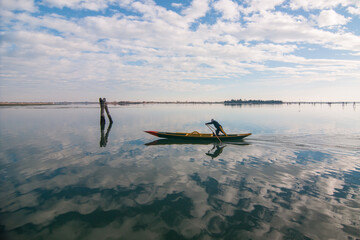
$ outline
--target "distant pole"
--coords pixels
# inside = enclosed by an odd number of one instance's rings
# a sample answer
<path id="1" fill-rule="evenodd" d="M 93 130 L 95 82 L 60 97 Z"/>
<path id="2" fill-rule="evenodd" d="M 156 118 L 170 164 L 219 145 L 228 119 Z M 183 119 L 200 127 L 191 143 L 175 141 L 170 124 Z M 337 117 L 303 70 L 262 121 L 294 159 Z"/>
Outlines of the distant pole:
<path id="1" fill-rule="evenodd" d="M 99 98 L 100 108 L 101 108 L 100 115 L 100 122 L 101 126 L 103 126 L 104 128 L 105 124 L 105 118 L 104 114 L 105 104 L 104 100 L 101 98 Z"/>

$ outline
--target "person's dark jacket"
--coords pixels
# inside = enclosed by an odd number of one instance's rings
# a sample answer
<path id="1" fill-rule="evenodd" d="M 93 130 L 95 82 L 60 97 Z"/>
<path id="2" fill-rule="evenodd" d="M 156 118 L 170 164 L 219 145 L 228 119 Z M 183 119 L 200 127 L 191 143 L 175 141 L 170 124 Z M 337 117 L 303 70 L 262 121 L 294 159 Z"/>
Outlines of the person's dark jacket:
<path id="1" fill-rule="evenodd" d="M 221 126 L 217 121 L 213 120 L 212 121 L 205 124 L 209 125 L 207 124 L 213 124 L 216 129 L 219 129 L 220 125 Z"/>

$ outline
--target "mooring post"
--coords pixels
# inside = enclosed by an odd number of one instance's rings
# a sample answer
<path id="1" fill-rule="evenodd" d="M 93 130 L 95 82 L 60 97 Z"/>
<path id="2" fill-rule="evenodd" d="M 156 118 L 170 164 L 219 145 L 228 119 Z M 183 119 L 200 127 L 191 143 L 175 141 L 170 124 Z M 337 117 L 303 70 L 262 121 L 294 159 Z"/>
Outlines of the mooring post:
<path id="1" fill-rule="evenodd" d="M 112 117 L 111 116 L 106 102 L 106 98 L 99 98 L 100 108 L 101 108 L 100 113 L 100 126 L 101 134 L 100 147 L 106 147 L 110 130 L 113 123 Z M 105 122 L 105 110 L 109 119 L 110 123 L 107 130 L 106 134 L 104 136 Z"/>
<path id="2" fill-rule="evenodd" d="M 101 108 L 100 115 L 100 122 L 101 126 L 103 126 L 104 128 L 105 124 L 105 117 L 104 115 L 105 103 L 102 98 L 99 98 L 100 108 Z"/>
<path id="3" fill-rule="evenodd" d="M 100 108 L 101 108 L 100 115 L 100 123 L 101 125 L 105 125 L 105 116 L 104 112 L 106 111 L 107 115 L 109 119 L 110 123 L 113 123 L 112 117 L 111 116 L 107 105 L 106 98 L 99 98 Z"/>
<path id="4" fill-rule="evenodd" d="M 113 123 L 113 121 L 109 111 L 108 108 L 106 100 L 106 98 L 103 98 L 103 101 L 105 106 L 105 110 L 109 119 L 110 123 Z"/>

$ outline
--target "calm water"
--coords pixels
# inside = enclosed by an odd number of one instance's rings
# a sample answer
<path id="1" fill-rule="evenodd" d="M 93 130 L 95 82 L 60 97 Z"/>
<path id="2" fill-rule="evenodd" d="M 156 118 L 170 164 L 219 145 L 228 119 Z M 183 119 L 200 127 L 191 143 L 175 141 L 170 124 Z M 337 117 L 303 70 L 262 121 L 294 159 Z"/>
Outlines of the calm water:
<path id="1" fill-rule="evenodd" d="M 0 107 L 0 239 L 200 239 L 360 239 L 360 106 L 347 105 L 296 105 L 231 107 L 220 105 L 160 105 L 110 106 L 110 111 L 115 122 L 101 131 L 99 123 L 99 111 L 98 105 L 25 107 Z M 237 144 L 180 144 L 164 142 L 148 144 L 158 139 L 142 131 L 147 130 L 210 132 L 204 124 L 212 118 L 217 119 L 228 133 L 252 132 L 252 136 Z"/>

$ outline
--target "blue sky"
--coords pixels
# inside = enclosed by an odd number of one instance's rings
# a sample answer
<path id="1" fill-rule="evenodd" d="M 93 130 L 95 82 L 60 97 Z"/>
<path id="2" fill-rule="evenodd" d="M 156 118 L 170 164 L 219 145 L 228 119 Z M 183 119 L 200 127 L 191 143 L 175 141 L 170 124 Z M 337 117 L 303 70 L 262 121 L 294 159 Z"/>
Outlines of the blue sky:
<path id="1" fill-rule="evenodd" d="M 232 99 L 277 99 L 287 101 L 360 101 L 360 0 L 354 0 L 197 0 L 175 1 L 151 0 L 0 0 L 1 25 L 0 66 L 0 101 L 97 101 L 98 97 L 105 97 L 109 100 L 156 101 L 176 100 L 185 101 L 220 101 Z"/>

